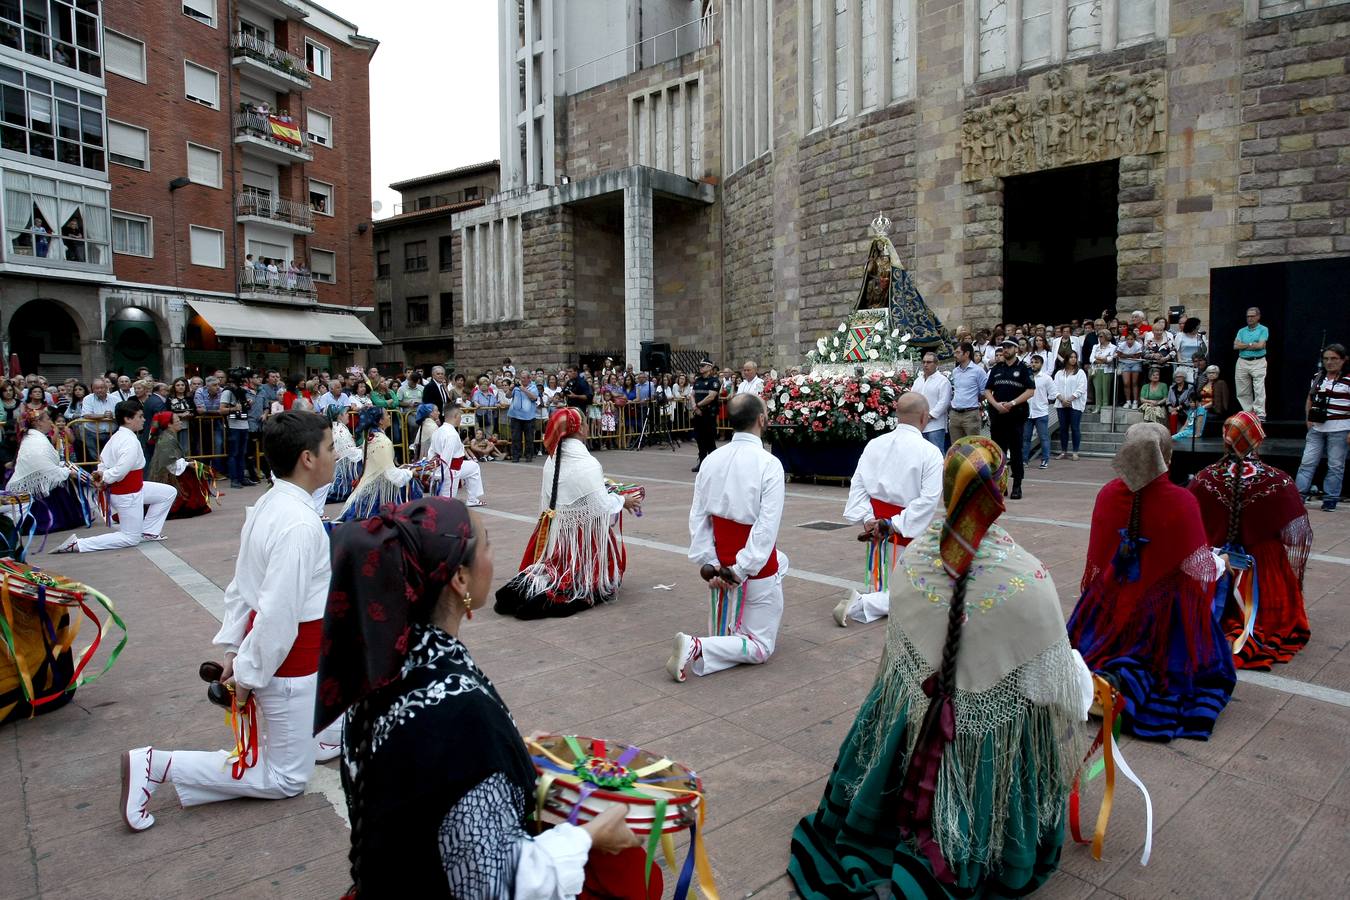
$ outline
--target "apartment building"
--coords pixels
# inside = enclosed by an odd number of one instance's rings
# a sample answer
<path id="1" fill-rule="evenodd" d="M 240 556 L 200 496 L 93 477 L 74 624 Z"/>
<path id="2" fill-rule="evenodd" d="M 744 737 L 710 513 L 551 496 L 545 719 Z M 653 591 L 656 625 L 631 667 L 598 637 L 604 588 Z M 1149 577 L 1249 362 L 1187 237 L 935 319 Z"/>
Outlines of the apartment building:
<path id="1" fill-rule="evenodd" d="M 35 3 L 0 2 L 0 60 L 6 129 L 0 155 L 0 174 L 5 192 L 7 240 L 0 252 L 4 296 L 0 332 L 27 370 L 92 377 L 108 368 L 148 367 L 158 375 L 248 364 L 311 371 L 365 360 L 365 348 L 379 343 L 357 317 L 373 304 L 368 65 L 378 42 L 361 35 L 356 25 L 314 3 L 286 0 L 183 0 L 169 4 L 131 0 L 45 0 Z"/>

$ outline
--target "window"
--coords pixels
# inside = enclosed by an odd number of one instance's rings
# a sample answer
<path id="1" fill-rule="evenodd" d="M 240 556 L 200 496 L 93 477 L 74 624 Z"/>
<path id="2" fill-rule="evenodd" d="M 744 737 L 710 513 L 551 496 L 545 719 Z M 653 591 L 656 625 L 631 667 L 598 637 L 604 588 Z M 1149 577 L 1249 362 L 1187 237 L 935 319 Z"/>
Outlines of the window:
<path id="1" fill-rule="evenodd" d="M 50 160 L 68 166 L 104 172 L 105 166 L 103 97 L 30 72 L 26 74 L 15 68 L 0 65 L 0 149 Z"/>
<path id="2" fill-rule="evenodd" d="M 194 183 L 216 188 L 220 188 L 222 184 L 222 157 L 219 151 L 188 142 L 187 147 L 187 170 L 189 179 Z"/>
<path id="3" fill-rule="evenodd" d="M 386 249 L 377 251 L 376 257 L 377 263 L 377 278 L 390 278 L 390 251 Z"/>
<path id="4" fill-rule="evenodd" d="M 185 61 L 185 98 L 212 108 L 219 108 L 219 78 L 217 73 L 204 67 Z"/>
<path id="5" fill-rule="evenodd" d="M 975 67 L 965 73 L 968 80 L 1013 74 L 1024 69 L 1062 62 L 1153 40 L 1155 35 L 1166 35 L 1169 4 L 1151 0 L 1116 0 L 1108 4 L 1099 0 L 1022 0 L 1020 7 L 997 0 L 976 0 L 979 14 L 967 23 L 966 41 L 976 48 L 972 58 Z"/>
<path id="6" fill-rule="evenodd" d="M 334 185 L 311 179 L 309 183 L 309 203 L 314 212 L 329 216 L 334 216 Z"/>
<path id="7" fill-rule="evenodd" d="M 308 71 L 326 79 L 331 79 L 331 58 L 329 49 L 309 39 L 305 39 L 305 58 Z"/>
<path id="8" fill-rule="evenodd" d="M 378 304 L 378 330 L 386 332 L 392 329 L 392 303 L 388 302 L 382 302 Z"/>
<path id="9" fill-rule="evenodd" d="M 314 281 L 318 282 L 331 283 L 335 282 L 336 261 L 335 252 L 317 249 L 311 249 L 310 253 L 311 259 L 311 271 Z"/>
<path id="10" fill-rule="evenodd" d="M 183 14 L 211 27 L 215 27 L 216 5 L 215 0 L 182 0 L 182 10 Z"/>
<path id="11" fill-rule="evenodd" d="M 269 29 L 241 18 L 239 22 L 239 33 L 240 45 L 244 48 L 261 53 L 269 53 L 272 49 Z"/>
<path id="12" fill-rule="evenodd" d="M 442 292 L 439 296 L 439 316 L 440 326 L 444 328 L 452 327 L 454 319 L 453 302 L 453 293 L 449 292 Z"/>
<path id="13" fill-rule="evenodd" d="M 463 319 L 466 324 L 479 324 L 523 319 L 524 314 L 523 286 L 521 277 L 523 256 L 522 232 L 520 215 L 461 228 L 462 293 Z"/>
<path id="14" fill-rule="evenodd" d="M 108 191 L 14 171 L 4 172 L 5 255 L 10 262 L 41 259 L 43 265 L 64 266 L 71 264 L 82 268 L 99 267 L 110 271 Z"/>
<path id="15" fill-rule="evenodd" d="M 427 258 L 426 241 L 406 242 L 404 246 L 405 254 L 405 272 L 417 272 L 426 271 L 428 267 Z"/>
<path id="16" fill-rule="evenodd" d="M 439 268 L 442 272 L 451 270 L 453 266 L 453 243 L 451 235 L 441 235 L 438 240 Z"/>
<path id="17" fill-rule="evenodd" d="M 466 202 L 472 200 L 478 199 L 479 195 L 479 189 L 475 187 L 464 188 L 463 195 L 463 200 Z"/>
<path id="18" fill-rule="evenodd" d="M 17 0 L 0 0 L 0 44 L 95 77 L 101 76 L 100 35 L 102 31 L 98 3 L 91 0 L 26 0 L 22 4 Z"/>
<path id="19" fill-rule="evenodd" d="M 107 72 L 142 82 L 146 82 L 146 67 L 145 46 L 142 42 L 109 30 L 104 31 L 104 64 Z"/>
<path id="20" fill-rule="evenodd" d="M 810 47 L 811 60 L 804 73 L 809 77 L 808 106 L 804 107 L 808 130 L 823 127 L 908 98 L 911 94 L 911 22 L 915 0 L 812 0 L 810 20 L 802 22 L 802 44 Z M 981 27 L 987 26 L 987 0 L 978 0 L 982 12 Z"/>
<path id="21" fill-rule="evenodd" d="M 202 226 L 190 225 L 190 256 L 192 265 L 219 268 L 224 268 L 223 239 L 224 235 L 223 231 Z"/>
<path id="22" fill-rule="evenodd" d="M 112 228 L 112 248 L 114 253 L 145 257 L 153 257 L 152 230 L 152 218 L 135 214 L 114 211 L 111 216 Z"/>
<path id="23" fill-rule="evenodd" d="M 326 114 L 310 109 L 307 113 L 307 130 L 309 139 L 314 143 L 330 147 L 332 143 L 332 118 Z"/>
<path id="24" fill-rule="evenodd" d="M 724 82 L 723 95 L 724 121 L 731 123 L 723 129 L 727 172 L 737 171 L 772 150 L 771 110 L 776 106 L 771 81 L 775 71 L 774 54 L 775 44 L 772 0 L 746 0 L 741 3 L 725 4 L 721 16 Z M 832 3 L 846 3 L 846 0 L 828 0 Z"/>
<path id="25" fill-rule="evenodd" d="M 425 296 L 407 297 L 406 304 L 406 324 L 412 326 L 429 324 L 429 298 Z"/>
<path id="26" fill-rule="evenodd" d="M 432 202 L 432 198 L 428 196 L 417 197 L 416 206 L 417 211 L 431 209 Z"/>
<path id="27" fill-rule="evenodd" d="M 110 120 L 108 120 L 108 150 L 110 162 L 117 164 L 140 169 L 148 169 L 148 131 L 141 128 Z"/>

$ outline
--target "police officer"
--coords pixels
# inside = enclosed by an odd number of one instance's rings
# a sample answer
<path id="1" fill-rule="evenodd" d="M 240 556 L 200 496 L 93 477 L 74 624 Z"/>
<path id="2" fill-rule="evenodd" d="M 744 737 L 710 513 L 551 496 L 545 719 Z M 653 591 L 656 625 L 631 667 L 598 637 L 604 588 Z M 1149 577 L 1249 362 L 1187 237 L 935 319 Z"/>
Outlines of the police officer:
<path id="1" fill-rule="evenodd" d="M 693 428 L 698 449 L 698 462 L 691 471 L 697 472 L 704 458 L 716 448 L 716 420 L 719 407 L 718 403 L 722 385 L 712 361 L 705 358 L 699 362 L 699 376 L 694 382 L 692 387 L 694 404 L 693 417 Z"/>
<path id="2" fill-rule="evenodd" d="M 984 396 L 987 403 L 991 422 L 991 437 L 1003 450 L 1006 458 L 1010 459 L 1014 485 L 1008 499 L 1022 499 L 1021 487 L 1024 471 L 1022 452 L 1022 440 L 1024 425 L 1029 416 L 1028 402 L 1035 390 L 1034 376 L 1026 365 L 1018 360 L 1019 348 L 1015 341 L 1003 340 L 1000 356 L 990 370 Z"/>

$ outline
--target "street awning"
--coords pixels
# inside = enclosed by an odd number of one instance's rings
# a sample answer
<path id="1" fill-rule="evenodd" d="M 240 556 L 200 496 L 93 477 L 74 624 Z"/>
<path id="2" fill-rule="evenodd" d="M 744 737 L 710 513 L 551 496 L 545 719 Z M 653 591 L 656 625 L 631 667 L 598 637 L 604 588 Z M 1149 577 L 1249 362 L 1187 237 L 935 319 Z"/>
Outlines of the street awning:
<path id="1" fill-rule="evenodd" d="M 207 321 L 218 336 L 269 341 L 291 341 L 307 344 L 325 344 L 329 343 L 377 346 L 382 342 L 354 315 L 299 309 L 289 309 L 194 299 L 189 299 L 189 304 Z"/>

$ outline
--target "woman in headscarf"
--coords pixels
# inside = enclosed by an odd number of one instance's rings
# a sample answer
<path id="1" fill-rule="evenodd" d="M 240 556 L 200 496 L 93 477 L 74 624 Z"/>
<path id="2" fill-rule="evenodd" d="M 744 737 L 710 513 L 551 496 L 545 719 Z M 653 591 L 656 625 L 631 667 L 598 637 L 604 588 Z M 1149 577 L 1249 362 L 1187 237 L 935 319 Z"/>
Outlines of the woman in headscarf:
<path id="1" fill-rule="evenodd" d="M 1081 597 L 1068 623 L 1069 636 L 1091 670 L 1113 682 L 1123 696 L 1124 728 L 1141 738 L 1164 741 L 1179 737 L 1207 740 L 1236 683 L 1232 656 L 1214 611 L 1215 585 L 1224 565 L 1211 550 L 1195 496 L 1167 479 L 1173 444 L 1165 427 L 1152 422 L 1132 425 L 1112 464 L 1118 476 L 1099 491 L 1094 511 Z"/>
<path id="2" fill-rule="evenodd" d="M 343 502 L 350 496 L 360 476 L 364 454 L 345 423 L 346 410 L 332 403 L 322 412 L 331 421 L 336 461 L 333 481 L 327 492 L 326 503 Z"/>
<path id="3" fill-rule="evenodd" d="M 1302 590 L 1305 568 L 1312 547 L 1313 531 L 1301 496 L 1290 476 L 1262 462 L 1256 452 L 1265 436 L 1260 420 L 1251 412 L 1242 412 L 1230 418 L 1224 425 L 1225 457 L 1197 473 L 1189 488 L 1197 499 L 1210 544 L 1228 556 L 1229 574 L 1220 587 L 1223 628 L 1233 648 L 1235 667 L 1268 670 L 1273 663 L 1288 663 L 1311 637 Z"/>
<path id="4" fill-rule="evenodd" d="M 558 410 L 549 419 L 542 442 L 548 456 L 543 468 L 540 518 L 526 545 L 518 575 L 496 592 L 495 612 L 523 619 L 566 616 L 615 599 L 625 567 L 626 555 L 622 537 L 622 512 L 640 508 L 639 497 L 609 491 L 600 464 L 589 452 L 583 438 L 584 419 L 580 411 L 571 407 Z"/>
<path id="5" fill-rule="evenodd" d="M 16 410 L 19 447 L 13 471 L 4 489 L 7 493 L 30 496 L 28 508 L 36 524 L 35 533 L 43 534 L 89 526 L 94 493 L 88 474 L 69 463 L 69 449 L 54 426 L 49 409 L 30 410 L 20 404 Z"/>
<path id="6" fill-rule="evenodd" d="M 337 519 L 343 522 L 375 516 L 384 505 L 402 503 L 422 497 L 421 486 L 414 481 L 412 472 L 396 465 L 393 443 L 385 433 L 391 417 L 388 409 L 377 406 L 365 407 L 361 412 L 355 437 L 364 447 L 362 476 Z"/>
<path id="7" fill-rule="evenodd" d="M 945 515 L 911 543 L 903 556 L 904 577 L 892 579 L 887 640 L 881 669 L 844 743 L 818 809 L 799 823 L 792 838 L 789 876 L 805 898 L 1024 896 L 1039 888 L 1057 867 L 1063 836 L 1063 813 L 1083 750 L 1082 728 L 1092 696 L 1092 678 L 1068 641 L 1057 593 L 1047 569 L 994 522 L 1004 512 L 1007 472 L 1000 448 L 986 437 L 968 437 L 956 442 L 947 454 L 944 471 Z"/>
<path id="8" fill-rule="evenodd" d="M 413 459 L 422 459 L 427 457 L 432 437 L 440 425 L 441 417 L 440 409 L 433 403 L 423 403 L 418 406 L 413 415 L 413 422 L 416 429 L 415 437 L 410 449 L 410 454 Z"/>
<path id="9" fill-rule="evenodd" d="M 462 624 L 486 602 L 493 573 L 488 533 L 459 500 L 428 497 L 340 527 L 333 534 L 331 589 L 325 613 L 315 732 L 347 713 L 341 772 L 351 826 L 351 898 L 403 895 L 425 898 L 552 900 L 577 896 L 642 897 L 645 855 L 623 820 L 628 808 L 615 804 L 584 825 L 561 824 L 533 838 L 527 830 L 535 808 L 536 770 L 507 707 L 460 639 Z M 660 898 L 660 868 L 656 868 L 650 886 Z M 602 886 L 598 867 L 608 869 Z"/>
<path id="10" fill-rule="evenodd" d="M 149 467 L 149 480 L 169 485 L 179 492 L 167 516 L 172 519 L 193 517 L 211 512 L 210 499 L 214 493 L 210 472 L 201 464 L 186 458 L 178 441 L 178 434 L 186 428 L 186 423 L 175 413 L 165 410 L 152 417 L 150 439 L 154 447 Z"/>

